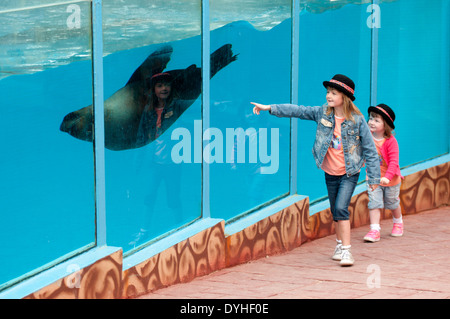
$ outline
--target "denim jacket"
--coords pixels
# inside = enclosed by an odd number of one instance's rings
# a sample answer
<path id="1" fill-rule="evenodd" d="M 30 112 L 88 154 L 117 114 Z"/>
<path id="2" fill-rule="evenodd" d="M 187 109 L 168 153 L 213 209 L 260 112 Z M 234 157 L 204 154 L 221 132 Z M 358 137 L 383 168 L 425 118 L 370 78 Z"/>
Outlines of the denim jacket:
<path id="1" fill-rule="evenodd" d="M 362 115 L 353 115 L 355 122 L 346 119 L 341 125 L 342 147 L 343 145 L 345 167 L 347 176 L 351 176 L 359 172 L 362 167 L 367 164 L 367 175 L 369 184 L 379 184 L 380 180 L 380 168 L 379 159 L 373 139 L 365 119 Z M 327 105 L 321 106 L 308 107 L 300 105 L 284 104 L 273 104 L 270 113 L 279 117 L 296 117 L 302 119 L 315 121 L 317 124 L 316 136 L 312 152 L 317 165 L 320 169 L 331 142 L 335 126 L 335 120 L 333 112 L 326 116 Z"/>
<path id="2" fill-rule="evenodd" d="M 158 116 L 155 110 L 148 110 L 149 106 L 147 104 L 141 117 L 140 124 L 138 130 L 136 143 L 136 147 L 142 146 L 154 140 L 171 126 L 181 115 L 194 101 L 192 100 L 186 100 L 174 99 L 170 105 L 166 106 L 162 112 L 161 117 L 161 127 L 157 129 L 157 120 Z"/>

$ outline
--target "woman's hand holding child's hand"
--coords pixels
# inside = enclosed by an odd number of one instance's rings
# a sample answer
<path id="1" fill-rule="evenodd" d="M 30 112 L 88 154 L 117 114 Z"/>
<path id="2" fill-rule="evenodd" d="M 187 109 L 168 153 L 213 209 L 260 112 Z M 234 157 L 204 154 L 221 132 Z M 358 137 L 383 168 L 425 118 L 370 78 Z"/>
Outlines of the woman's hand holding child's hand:
<path id="1" fill-rule="evenodd" d="M 270 105 L 265 105 L 253 102 L 249 102 L 255 106 L 253 109 L 253 113 L 257 115 L 259 115 L 261 110 L 266 111 L 270 111 L 271 109 Z"/>

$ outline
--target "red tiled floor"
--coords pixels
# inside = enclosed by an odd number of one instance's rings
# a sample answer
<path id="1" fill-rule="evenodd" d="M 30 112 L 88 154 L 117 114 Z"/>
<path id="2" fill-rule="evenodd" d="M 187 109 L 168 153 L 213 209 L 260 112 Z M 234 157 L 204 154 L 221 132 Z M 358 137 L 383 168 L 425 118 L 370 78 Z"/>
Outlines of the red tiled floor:
<path id="1" fill-rule="evenodd" d="M 330 258 L 335 244 L 334 235 L 309 242 L 287 253 L 268 257 L 233 267 L 224 269 L 206 276 L 196 278 L 191 282 L 172 286 L 141 296 L 142 299 L 178 298 L 227 299 L 283 298 L 288 299 L 331 298 L 361 299 L 372 298 L 394 299 L 409 298 L 433 298 L 437 299 L 450 298 L 450 207 L 444 207 L 404 217 L 405 232 L 403 237 L 394 238 L 390 236 L 392 220 L 382 220 L 382 239 L 376 243 L 365 243 L 362 239 L 369 227 L 363 226 L 352 230 L 352 252 L 356 263 L 351 267 L 342 267 Z"/>

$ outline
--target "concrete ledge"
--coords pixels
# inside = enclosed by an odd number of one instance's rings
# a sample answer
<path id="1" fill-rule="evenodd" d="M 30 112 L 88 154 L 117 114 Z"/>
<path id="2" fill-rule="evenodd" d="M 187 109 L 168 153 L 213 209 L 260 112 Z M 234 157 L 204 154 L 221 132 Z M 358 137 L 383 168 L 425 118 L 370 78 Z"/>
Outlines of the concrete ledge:
<path id="1" fill-rule="evenodd" d="M 179 233 L 164 239 L 160 242 L 145 249 L 125 259 L 127 269 L 123 273 L 123 285 L 122 298 L 128 298 L 135 297 L 157 289 L 178 283 L 186 282 L 190 281 L 196 277 L 205 275 L 225 267 L 225 255 L 224 224 L 223 220 L 215 219 L 205 219 L 183 230 Z M 194 229 L 200 231 L 193 236 L 192 233 Z M 135 265 L 130 267 L 130 262 Z M 169 248 L 167 244 L 173 244 Z"/>
<path id="2" fill-rule="evenodd" d="M 255 259 L 291 250 L 299 246 L 305 239 L 302 225 L 305 224 L 304 216 L 309 215 L 308 211 L 309 207 L 309 198 L 302 196 L 294 196 L 282 201 L 285 206 L 276 205 L 278 211 L 272 211 L 273 207 L 266 208 L 266 212 L 272 212 L 272 214 L 226 237 L 226 263 L 228 267 L 249 261 Z M 247 224 L 248 220 L 239 222 L 241 229 L 243 224 Z M 230 229 L 236 230 L 238 225 L 232 225 Z M 226 228 L 227 232 L 230 230 Z"/>
<path id="3" fill-rule="evenodd" d="M 6 290 L 0 294 L 0 299 L 98 299 L 107 299 L 120 298 L 122 274 L 122 252 L 121 248 L 106 246 L 92 249 L 78 256 L 72 258 L 18 284 Z"/>

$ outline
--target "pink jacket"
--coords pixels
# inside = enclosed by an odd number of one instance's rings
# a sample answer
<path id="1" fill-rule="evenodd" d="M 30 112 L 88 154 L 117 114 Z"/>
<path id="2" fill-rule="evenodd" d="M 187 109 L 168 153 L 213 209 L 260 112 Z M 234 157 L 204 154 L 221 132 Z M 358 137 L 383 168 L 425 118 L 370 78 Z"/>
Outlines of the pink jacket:
<path id="1" fill-rule="evenodd" d="M 384 177 L 390 180 L 396 175 L 398 175 L 403 178 L 400 171 L 399 162 L 399 148 L 398 143 L 394 136 L 389 137 L 384 143 L 381 148 L 381 152 L 383 157 L 385 161 L 388 166 L 388 168 Z"/>

